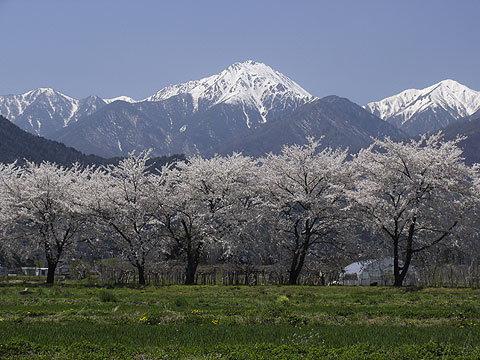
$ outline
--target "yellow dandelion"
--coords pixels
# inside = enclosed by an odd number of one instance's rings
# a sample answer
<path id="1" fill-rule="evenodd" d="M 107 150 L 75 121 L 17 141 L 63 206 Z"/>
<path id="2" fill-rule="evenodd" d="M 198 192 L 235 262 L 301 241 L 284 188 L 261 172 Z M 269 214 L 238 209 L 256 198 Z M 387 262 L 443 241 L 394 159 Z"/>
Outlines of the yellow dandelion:
<path id="1" fill-rule="evenodd" d="M 213 325 L 218 325 L 219 324 L 219 320 L 215 319 L 211 321 Z"/>

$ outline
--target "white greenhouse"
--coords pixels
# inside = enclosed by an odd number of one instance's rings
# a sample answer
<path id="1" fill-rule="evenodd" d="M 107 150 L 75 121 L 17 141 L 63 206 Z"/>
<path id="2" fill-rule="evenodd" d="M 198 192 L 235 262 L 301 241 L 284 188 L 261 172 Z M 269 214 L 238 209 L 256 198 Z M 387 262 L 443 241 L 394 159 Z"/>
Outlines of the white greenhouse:
<path id="1" fill-rule="evenodd" d="M 381 286 L 388 286 L 393 285 L 394 281 L 393 268 L 393 258 L 384 258 L 380 259 L 370 259 L 353 263 L 345 267 L 340 274 L 339 279 L 340 284 L 348 286 L 372 286 L 376 285 Z M 406 277 L 404 281 L 404 285 L 415 285 L 416 272 L 414 267 L 410 266 Z"/>

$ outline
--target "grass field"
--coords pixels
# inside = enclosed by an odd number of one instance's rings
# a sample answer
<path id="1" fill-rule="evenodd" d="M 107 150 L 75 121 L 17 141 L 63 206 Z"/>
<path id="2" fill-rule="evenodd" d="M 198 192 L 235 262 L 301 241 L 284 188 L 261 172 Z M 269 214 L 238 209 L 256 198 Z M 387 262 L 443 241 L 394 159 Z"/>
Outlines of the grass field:
<path id="1" fill-rule="evenodd" d="M 418 289 L 408 288 L 399 289 L 378 287 L 278 287 L 178 286 L 107 289 L 71 283 L 49 287 L 37 283 L 17 284 L 0 283 L 0 359 L 348 359 L 480 359 L 480 290 L 435 288 Z M 20 294 L 26 286 L 29 290 L 29 294 Z"/>

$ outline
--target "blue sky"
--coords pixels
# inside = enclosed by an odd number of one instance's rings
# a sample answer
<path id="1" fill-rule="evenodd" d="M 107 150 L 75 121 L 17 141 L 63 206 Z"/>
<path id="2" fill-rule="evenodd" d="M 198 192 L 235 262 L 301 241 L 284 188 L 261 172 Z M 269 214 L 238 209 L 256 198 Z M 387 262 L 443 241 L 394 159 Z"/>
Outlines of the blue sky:
<path id="1" fill-rule="evenodd" d="M 321 97 L 332 94 L 346 97 L 360 104 L 390 96 L 407 88 L 422 88 L 447 78 L 452 78 L 476 90 L 480 90 L 480 54 L 478 21 L 480 14 L 480 1 L 469 0 L 337 1 L 302 1 L 262 0 L 226 1 L 80 0 L 0 0 L 0 32 L 2 36 L 0 63 L 0 94 L 17 94 L 39 87 L 52 87 L 73 97 L 80 98 L 93 94 L 106 98 L 125 95 L 141 100 L 167 85 L 196 79 L 217 73 L 232 63 L 249 59 L 263 62 L 288 76 L 314 95 Z"/>

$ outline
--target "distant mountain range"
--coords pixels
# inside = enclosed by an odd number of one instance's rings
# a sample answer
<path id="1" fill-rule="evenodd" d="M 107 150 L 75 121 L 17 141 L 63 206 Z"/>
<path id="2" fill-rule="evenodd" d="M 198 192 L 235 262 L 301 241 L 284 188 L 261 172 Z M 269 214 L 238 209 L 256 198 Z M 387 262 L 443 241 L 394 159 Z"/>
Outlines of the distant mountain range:
<path id="1" fill-rule="evenodd" d="M 290 79 L 262 63 L 248 61 L 234 64 L 216 75 L 203 79 L 166 87 L 150 97 L 139 102 L 127 97 L 104 100 L 94 96 L 79 101 L 52 89 L 38 89 L 25 94 L 0 97 L 0 112 L 22 128 L 30 132 L 60 141 L 85 153 L 93 153 L 106 157 L 127 155 L 130 151 L 152 148 L 155 155 L 182 153 L 189 155 L 211 153 L 217 147 L 246 131 L 279 116 L 288 114 L 300 106 L 314 100 L 311 95 Z"/>
<path id="2" fill-rule="evenodd" d="M 40 88 L 21 95 L 0 96 L 0 113 L 28 132 L 61 142 L 87 154 L 91 153 L 107 158 L 126 155 L 134 150 L 152 149 L 155 156 L 182 153 L 188 155 L 198 154 L 209 156 L 215 153 L 225 154 L 238 150 L 250 155 L 260 155 L 270 151 L 279 152 L 283 144 L 304 143 L 307 136 L 323 137 L 323 143 L 327 146 L 349 148 L 352 153 L 371 143 L 373 137 L 389 137 L 400 140 L 426 132 L 435 132 L 449 125 L 478 118 L 475 114 L 480 114 L 480 92 L 472 90 L 452 80 L 446 80 L 422 90 L 411 89 L 379 101 L 360 106 L 340 97 L 332 96 L 320 99 L 313 96 L 289 78 L 264 64 L 250 60 L 242 63 L 235 63 L 218 74 L 202 79 L 165 87 L 151 96 L 139 101 L 126 96 L 110 99 L 103 99 L 93 96 L 78 100 L 48 88 Z"/>
<path id="3" fill-rule="evenodd" d="M 78 162 L 84 165 L 105 164 L 107 160 L 94 155 L 87 156 L 76 150 L 58 142 L 49 140 L 29 133 L 21 129 L 5 118 L 0 115 L 0 163 L 10 163 L 16 161 L 21 164 L 26 160 L 37 162 L 47 161 L 54 162 L 61 165 L 68 166 L 75 162 Z"/>
<path id="4" fill-rule="evenodd" d="M 334 148 L 348 148 L 352 154 L 371 144 L 373 138 L 383 138 L 387 136 L 398 141 L 407 137 L 403 132 L 392 125 L 371 114 L 358 105 L 345 98 L 334 96 L 330 96 L 313 101 L 298 108 L 292 113 L 261 125 L 244 136 L 224 145 L 218 152 L 224 154 L 241 151 L 247 155 L 258 156 L 270 152 L 279 153 L 283 145 L 304 144 L 307 136 L 323 137 L 322 144 Z"/>
<path id="5" fill-rule="evenodd" d="M 0 114 L 7 118 L 21 128 L 33 134 L 42 136 L 53 139 L 57 130 L 68 126 L 77 121 L 83 116 L 88 116 L 107 104 L 105 101 L 96 96 L 91 96 L 81 100 L 77 100 L 50 88 L 40 88 L 20 95 L 14 95 L 0 96 Z"/>
<path id="6" fill-rule="evenodd" d="M 464 151 L 462 156 L 465 158 L 467 164 L 480 163 L 480 113 L 476 112 L 465 120 L 456 122 L 451 124 L 444 129 L 443 130 L 445 140 L 454 140 L 459 134 L 468 137 L 459 143 L 459 145 Z"/>
<path id="7" fill-rule="evenodd" d="M 425 133 L 434 133 L 442 129 L 445 140 L 453 140 L 459 135 L 468 137 L 458 144 L 464 151 L 463 156 L 468 164 L 480 163 L 480 91 L 473 90 L 453 80 L 445 80 L 421 90 L 414 89 L 406 90 L 401 93 L 376 102 L 368 103 L 364 108 L 412 136 L 416 136 Z"/>
<path id="8" fill-rule="evenodd" d="M 4 117 L 0 115 L 0 163 L 11 163 L 16 161 L 19 165 L 24 164 L 26 160 L 38 163 L 45 161 L 51 162 L 68 167 L 74 163 L 78 163 L 83 166 L 90 165 L 98 166 L 102 165 L 117 164 L 121 158 L 111 158 L 107 159 L 94 155 L 86 155 L 76 150 L 61 143 L 43 138 L 29 133 L 21 129 L 8 120 Z M 174 155 L 170 157 L 157 157 L 150 159 L 149 164 L 153 169 L 158 168 L 164 164 L 173 162 L 178 159 L 183 159 L 183 155 Z"/>
<path id="9" fill-rule="evenodd" d="M 394 125 L 408 134 L 412 136 L 424 133 L 433 133 L 450 124 L 470 116 L 480 110 L 480 92 L 472 90 L 465 86 L 453 80 L 445 80 L 421 90 L 413 89 L 406 90 L 400 93 L 377 102 L 371 102 L 363 107 L 373 114 Z"/>

